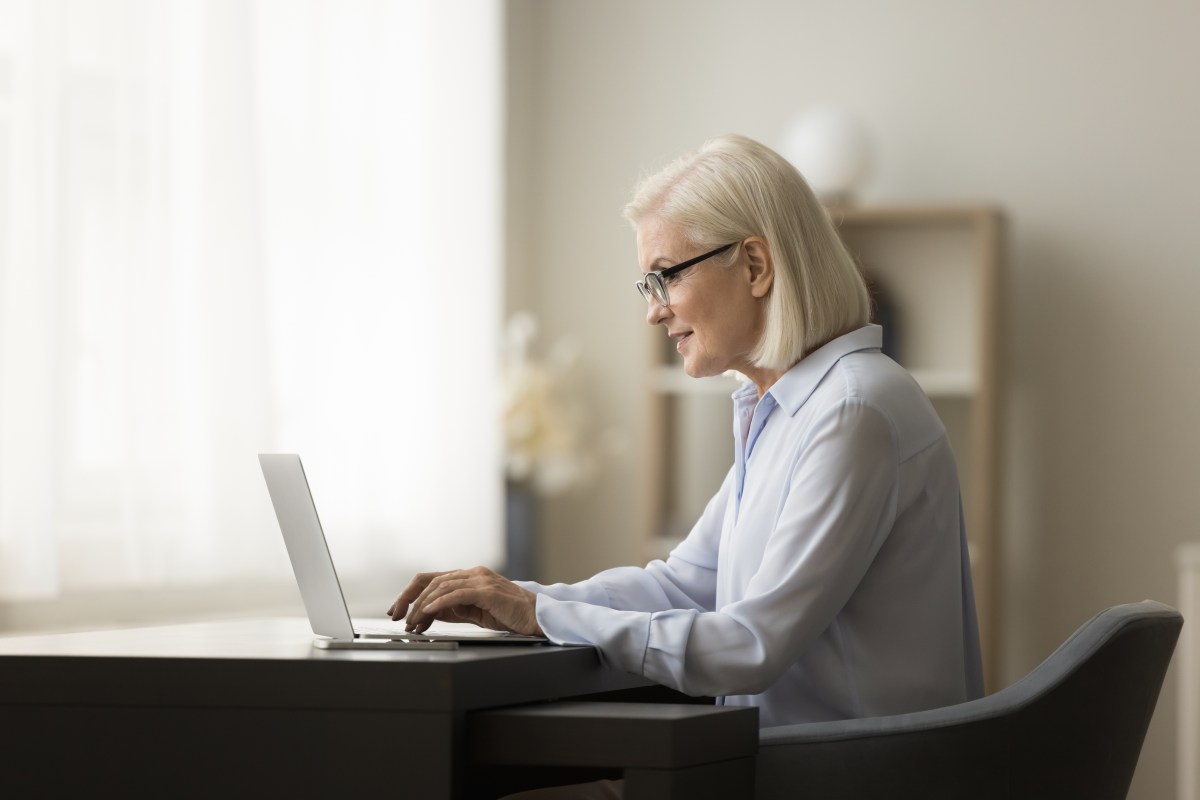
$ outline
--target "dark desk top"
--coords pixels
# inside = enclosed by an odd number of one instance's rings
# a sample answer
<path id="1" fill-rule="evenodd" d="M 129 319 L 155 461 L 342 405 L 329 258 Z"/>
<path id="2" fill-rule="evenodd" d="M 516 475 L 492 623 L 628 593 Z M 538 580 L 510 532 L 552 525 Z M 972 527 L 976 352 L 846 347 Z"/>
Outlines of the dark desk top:
<path id="1" fill-rule="evenodd" d="M 340 708 L 457 712 L 648 685 L 643 678 L 603 668 L 593 648 L 552 646 L 465 645 L 456 650 L 331 651 L 314 649 L 308 621 L 303 618 L 225 621 L 92 632 L 0 637 L 0 705 L 143 705 Z"/>

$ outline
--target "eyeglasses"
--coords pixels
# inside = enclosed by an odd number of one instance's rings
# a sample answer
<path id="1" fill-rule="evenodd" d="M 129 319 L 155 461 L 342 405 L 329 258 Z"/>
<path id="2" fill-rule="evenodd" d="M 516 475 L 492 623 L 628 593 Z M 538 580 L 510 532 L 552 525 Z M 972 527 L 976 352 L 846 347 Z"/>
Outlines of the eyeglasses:
<path id="1" fill-rule="evenodd" d="M 636 282 L 635 287 L 647 302 L 654 298 L 664 307 L 668 307 L 670 303 L 666 280 L 699 263 L 724 252 L 735 246 L 739 242 L 735 242 L 723 246 L 676 265 L 660 270 L 648 272 L 641 281 Z"/>

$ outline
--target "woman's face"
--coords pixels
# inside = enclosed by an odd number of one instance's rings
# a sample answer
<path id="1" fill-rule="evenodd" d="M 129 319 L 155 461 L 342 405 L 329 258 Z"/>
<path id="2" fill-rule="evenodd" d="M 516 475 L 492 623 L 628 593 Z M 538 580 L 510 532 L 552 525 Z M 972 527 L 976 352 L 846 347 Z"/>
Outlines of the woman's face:
<path id="1" fill-rule="evenodd" d="M 753 378 L 756 371 L 748 357 L 761 338 L 764 322 L 765 304 L 761 296 L 761 274 L 757 285 L 746 247 L 737 247 L 734 264 L 724 267 L 728 253 L 701 262 L 666 280 L 671 306 L 664 307 L 655 299 L 648 300 L 647 321 L 650 325 L 663 324 L 683 358 L 686 374 L 696 378 L 718 375 L 728 370 L 737 370 Z M 643 273 L 668 268 L 701 254 L 700 250 L 688 244 L 676 227 L 650 216 L 637 226 L 637 239 L 639 262 Z"/>

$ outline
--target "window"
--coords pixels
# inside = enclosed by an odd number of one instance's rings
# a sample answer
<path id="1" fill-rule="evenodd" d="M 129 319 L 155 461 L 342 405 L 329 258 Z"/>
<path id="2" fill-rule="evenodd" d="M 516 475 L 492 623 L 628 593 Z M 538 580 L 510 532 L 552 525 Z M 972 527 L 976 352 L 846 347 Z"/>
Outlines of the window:
<path id="1" fill-rule="evenodd" d="M 498 3 L 209 2 L 0 0 L 0 599 L 47 597 L 69 591 L 287 578 L 286 559 L 255 455 L 267 451 L 302 453 L 338 567 L 348 575 L 493 561 L 500 553 L 501 485 L 496 381 L 501 279 L 501 11 Z"/>

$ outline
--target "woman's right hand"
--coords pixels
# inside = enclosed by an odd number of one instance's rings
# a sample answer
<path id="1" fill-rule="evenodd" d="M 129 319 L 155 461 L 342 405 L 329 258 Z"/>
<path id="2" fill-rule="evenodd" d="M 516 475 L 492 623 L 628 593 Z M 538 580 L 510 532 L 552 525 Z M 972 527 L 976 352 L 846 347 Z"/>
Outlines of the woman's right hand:
<path id="1" fill-rule="evenodd" d="M 536 618 L 536 595 L 483 566 L 465 570 L 417 574 L 387 611 L 392 621 L 405 617 L 408 631 L 422 633 L 436 620 L 448 622 L 467 622 L 487 628 L 531 635 L 543 635 Z"/>

